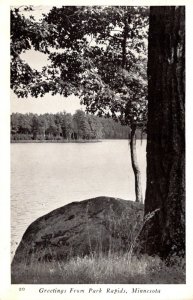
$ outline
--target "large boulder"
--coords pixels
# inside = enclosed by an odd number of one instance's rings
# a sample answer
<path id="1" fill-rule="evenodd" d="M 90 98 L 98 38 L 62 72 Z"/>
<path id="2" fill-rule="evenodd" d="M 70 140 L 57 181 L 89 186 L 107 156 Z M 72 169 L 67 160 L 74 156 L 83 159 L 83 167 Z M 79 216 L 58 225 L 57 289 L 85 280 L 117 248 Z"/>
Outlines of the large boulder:
<path id="1" fill-rule="evenodd" d="M 64 260 L 76 256 L 84 256 L 93 253 L 124 251 L 128 250 L 134 237 L 141 226 L 143 217 L 143 205 L 132 201 L 128 201 L 115 198 L 105 197 L 99 197 L 78 202 L 74 202 L 59 208 L 39 218 L 28 227 L 17 249 L 12 262 L 12 268 L 17 267 L 17 264 L 23 263 L 28 264 L 32 262 L 39 261 Z"/>

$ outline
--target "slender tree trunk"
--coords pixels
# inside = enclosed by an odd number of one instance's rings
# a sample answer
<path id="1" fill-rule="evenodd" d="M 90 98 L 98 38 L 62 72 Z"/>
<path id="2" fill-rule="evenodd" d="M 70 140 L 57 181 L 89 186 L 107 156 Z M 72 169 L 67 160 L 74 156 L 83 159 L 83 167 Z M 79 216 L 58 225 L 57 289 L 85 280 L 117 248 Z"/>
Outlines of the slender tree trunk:
<path id="1" fill-rule="evenodd" d="M 144 251 L 150 254 L 157 254 L 164 258 L 169 257 L 174 253 L 184 255 L 185 251 L 185 82 L 185 11 L 184 7 L 167 6 L 163 7 L 151 7 L 150 12 L 148 67 L 148 89 L 149 87 L 148 112 L 147 141 L 147 185 L 145 203 L 145 215 L 157 211 L 146 224 L 143 229 L 141 238 Z"/>
<path id="2" fill-rule="evenodd" d="M 135 180 L 135 192 L 136 200 L 134 201 L 138 202 L 143 203 L 142 189 L 141 186 L 141 173 L 138 164 L 137 160 L 136 143 L 136 139 L 135 135 L 136 131 L 136 127 L 137 126 L 133 125 L 131 127 L 131 135 L 130 144 L 131 158 L 132 166 L 134 174 Z M 122 44 L 122 67 L 123 69 L 126 68 L 126 60 L 127 52 L 126 54 L 127 41 L 129 29 L 128 22 L 128 15 L 125 16 L 124 25 L 124 32 Z"/>
<path id="3" fill-rule="evenodd" d="M 128 17 L 126 14 L 124 22 L 124 32 L 122 44 L 122 67 L 123 69 L 126 68 L 126 59 L 127 55 L 126 51 L 127 43 L 128 33 L 129 29 L 128 24 Z"/>
<path id="4" fill-rule="evenodd" d="M 141 174 L 137 160 L 136 143 L 136 135 L 135 137 L 136 130 L 136 126 L 132 125 L 131 128 L 130 148 L 131 154 L 131 158 L 132 166 L 135 178 L 135 188 L 136 202 L 144 203 L 143 202 L 142 190 L 141 183 Z"/>

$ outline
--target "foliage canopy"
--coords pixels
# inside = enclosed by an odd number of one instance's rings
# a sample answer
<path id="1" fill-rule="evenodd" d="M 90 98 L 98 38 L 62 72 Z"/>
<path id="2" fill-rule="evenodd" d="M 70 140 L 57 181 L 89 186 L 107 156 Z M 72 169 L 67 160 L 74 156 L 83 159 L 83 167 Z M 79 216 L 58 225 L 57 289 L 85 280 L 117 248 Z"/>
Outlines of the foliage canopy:
<path id="1" fill-rule="evenodd" d="M 146 74 L 147 52 L 148 7 L 122 6 L 64 6 L 60 8 L 53 7 L 48 14 L 38 21 L 31 15 L 28 19 L 17 8 L 11 9 L 11 88 L 20 97 L 26 97 L 30 95 L 35 97 L 44 96 L 47 92 L 53 95 L 60 94 L 66 97 L 72 94 L 78 95 L 87 108 L 87 112 L 96 113 L 100 116 L 110 116 L 119 120 L 124 124 L 143 126 L 146 121 L 147 109 L 147 78 Z M 48 55 L 49 65 L 43 67 L 41 73 L 33 69 L 21 59 L 21 53 L 33 49 Z M 33 10 L 33 7 L 24 7 L 24 10 Z"/>

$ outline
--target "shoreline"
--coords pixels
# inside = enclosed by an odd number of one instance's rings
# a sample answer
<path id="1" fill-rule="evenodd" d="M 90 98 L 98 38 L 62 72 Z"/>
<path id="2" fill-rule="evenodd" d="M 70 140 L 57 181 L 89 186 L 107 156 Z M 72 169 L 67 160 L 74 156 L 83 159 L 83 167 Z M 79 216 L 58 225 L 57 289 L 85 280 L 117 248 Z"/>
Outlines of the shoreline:
<path id="1" fill-rule="evenodd" d="M 127 139 L 102 139 L 98 140 L 10 140 L 10 143 L 14 143 L 12 144 L 19 143 L 96 143 L 101 142 L 105 140 L 105 141 L 112 140 L 121 140 L 119 141 L 125 140 L 129 140 Z M 141 139 L 144 140 L 146 140 L 146 138 Z M 140 139 L 135 139 L 138 140 L 142 140 Z"/>
<path id="2" fill-rule="evenodd" d="M 94 143 L 101 142 L 101 140 L 11 140 L 10 143 Z"/>

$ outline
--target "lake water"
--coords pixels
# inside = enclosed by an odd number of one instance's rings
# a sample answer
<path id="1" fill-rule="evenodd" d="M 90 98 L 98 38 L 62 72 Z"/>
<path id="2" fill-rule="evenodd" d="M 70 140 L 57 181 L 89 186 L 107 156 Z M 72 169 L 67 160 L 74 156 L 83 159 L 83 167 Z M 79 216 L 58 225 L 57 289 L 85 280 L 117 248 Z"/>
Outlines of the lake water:
<path id="1" fill-rule="evenodd" d="M 11 144 L 11 235 L 12 243 L 11 250 L 13 254 L 25 231 L 32 221 L 54 209 L 74 201 L 78 201 L 98 196 L 111 196 L 129 200 L 135 200 L 134 181 L 134 177 L 131 165 L 130 152 L 129 145 L 127 140 L 106 140 L 96 143 L 39 143 Z M 137 141 L 137 148 L 138 160 L 142 174 L 142 183 L 143 193 L 145 193 L 146 177 L 146 141 Z"/>

